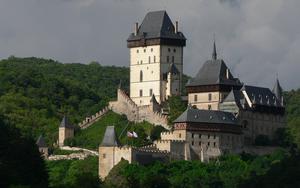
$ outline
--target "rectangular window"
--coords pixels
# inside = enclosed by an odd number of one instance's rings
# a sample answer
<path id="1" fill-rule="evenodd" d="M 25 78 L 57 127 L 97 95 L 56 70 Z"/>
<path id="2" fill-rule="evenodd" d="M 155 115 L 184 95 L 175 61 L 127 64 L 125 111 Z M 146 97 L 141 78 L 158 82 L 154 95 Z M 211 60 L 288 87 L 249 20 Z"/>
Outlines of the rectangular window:
<path id="1" fill-rule="evenodd" d="M 208 100 L 211 101 L 212 99 L 212 94 L 210 92 L 208 95 Z"/>
<path id="2" fill-rule="evenodd" d="M 102 157 L 104 160 L 106 158 L 106 154 L 103 154 Z"/>
<path id="3" fill-rule="evenodd" d="M 192 138 L 194 138 L 194 133 L 192 133 Z"/>
<path id="4" fill-rule="evenodd" d="M 201 145 L 201 141 L 199 141 L 199 145 Z"/>
<path id="5" fill-rule="evenodd" d="M 216 142 L 214 142 L 214 147 L 216 147 Z"/>
<path id="6" fill-rule="evenodd" d="M 194 141 L 192 141 L 192 145 L 194 145 Z"/>
<path id="7" fill-rule="evenodd" d="M 169 56 L 167 56 L 167 62 L 169 62 Z"/>
<path id="8" fill-rule="evenodd" d="M 141 90 L 139 92 L 141 98 L 143 95 L 143 90 Z"/>
<path id="9" fill-rule="evenodd" d="M 208 139 L 210 139 L 210 135 L 208 133 Z"/>
<path id="10" fill-rule="evenodd" d="M 197 102 L 197 95 L 194 95 L 194 101 Z"/>
<path id="11" fill-rule="evenodd" d="M 151 57 L 149 56 L 148 61 L 149 65 L 151 62 Z"/>
<path id="12" fill-rule="evenodd" d="M 154 56 L 154 64 L 156 61 L 156 56 Z"/>
<path id="13" fill-rule="evenodd" d="M 149 91 L 149 95 L 152 96 L 153 92 L 153 90 L 151 88 Z"/>
<path id="14" fill-rule="evenodd" d="M 174 64 L 174 56 L 172 56 L 172 61 Z"/>
<path id="15" fill-rule="evenodd" d="M 208 110 L 211 110 L 211 105 L 208 105 Z"/>
<path id="16" fill-rule="evenodd" d="M 216 139 L 216 135 L 214 135 L 214 139 Z"/>
<path id="17" fill-rule="evenodd" d="M 210 146 L 210 142 L 208 142 L 208 146 Z"/>

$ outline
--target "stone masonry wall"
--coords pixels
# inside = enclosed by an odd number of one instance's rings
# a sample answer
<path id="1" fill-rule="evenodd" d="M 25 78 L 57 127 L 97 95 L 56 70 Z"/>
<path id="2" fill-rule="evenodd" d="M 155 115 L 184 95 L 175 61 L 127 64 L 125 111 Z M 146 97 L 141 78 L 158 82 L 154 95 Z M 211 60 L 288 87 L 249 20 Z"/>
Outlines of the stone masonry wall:
<path id="1" fill-rule="evenodd" d="M 161 114 L 160 112 L 156 111 L 157 107 L 156 106 L 152 104 L 143 106 L 138 106 L 129 98 L 125 92 L 120 89 L 118 89 L 118 95 L 117 93 L 118 98 L 117 101 L 113 101 L 109 102 L 109 108 L 116 113 L 126 115 L 129 121 L 141 122 L 145 120 L 146 121 L 155 125 L 160 125 L 168 129 L 169 129 L 168 124 L 168 120 L 167 116 Z"/>

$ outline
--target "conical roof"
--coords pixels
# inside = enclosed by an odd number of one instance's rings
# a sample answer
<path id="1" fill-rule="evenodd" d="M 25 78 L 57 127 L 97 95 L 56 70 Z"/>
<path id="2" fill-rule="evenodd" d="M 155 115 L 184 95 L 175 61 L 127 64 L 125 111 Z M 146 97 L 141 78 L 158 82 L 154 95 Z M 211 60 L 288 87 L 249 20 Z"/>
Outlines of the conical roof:
<path id="1" fill-rule="evenodd" d="M 150 100 L 151 103 L 158 103 L 154 94 L 152 94 L 152 96 Z"/>
<path id="2" fill-rule="evenodd" d="M 73 125 L 70 124 L 68 118 L 65 116 L 64 116 L 61 122 L 59 127 L 72 128 L 74 128 Z"/>
<path id="3" fill-rule="evenodd" d="M 272 91 L 275 95 L 278 100 L 281 100 L 282 96 L 282 91 L 283 91 L 281 86 L 280 85 L 279 81 L 277 78 L 276 81 Z"/>
<path id="4" fill-rule="evenodd" d="M 112 146 L 120 146 L 118 139 L 116 135 L 115 129 L 114 126 L 107 126 L 102 142 L 100 146 L 107 146 L 105 147 Z"/>
<path id="5" fill-rule="evenodd" d="M 40 135 L 37 140 L 36 143 L 38 147 L 47 147 L 46 143 L 42 135 Z"/>

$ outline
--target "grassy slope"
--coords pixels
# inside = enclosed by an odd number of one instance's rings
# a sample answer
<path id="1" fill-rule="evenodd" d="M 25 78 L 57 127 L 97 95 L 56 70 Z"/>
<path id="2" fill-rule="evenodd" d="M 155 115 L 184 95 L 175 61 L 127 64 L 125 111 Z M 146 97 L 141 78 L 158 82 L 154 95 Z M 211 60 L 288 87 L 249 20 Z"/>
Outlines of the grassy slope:
<path id="1" fill-rule="evenodd" d="M 113 112 L 110 112 L 107 114 L 98 121 L 88 128 L 80 131 L 76 132 L 74 140 L 76 146 L 92 149 L 97 149 L 103 138 L 105 130 L 107 126 L 115 126 L 116 133 L 118 138 L 124 128 L 128 125 L 127 129 L 124 131 L 122 135 L 120 140 L 122 144 L 132 143 L 135 145 L 140 145 L 144 143 L 144 139 L 149 135 L 150 135 L 151 130 L 154 126 L 151 124 L 147 122 L 137 123 L 129 122 L 126 118 L 126 117 L 119 115 Z M 139 138 L 134 140 L 135 141 L 130 140 L 126 137 L 127 131 L 132 131 L 134 130 L 139 136 Z"/>

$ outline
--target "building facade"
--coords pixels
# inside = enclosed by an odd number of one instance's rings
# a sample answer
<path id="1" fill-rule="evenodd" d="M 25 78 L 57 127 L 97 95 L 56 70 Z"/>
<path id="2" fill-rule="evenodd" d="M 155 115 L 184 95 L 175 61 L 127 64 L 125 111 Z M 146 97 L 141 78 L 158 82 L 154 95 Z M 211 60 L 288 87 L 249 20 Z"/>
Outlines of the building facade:
<path id="1" fill-rule="evenodd" d="M 157 11 L 155 12 L 149 12 L 145 17 L 141 25 L 135 24 L 134 33 L 131 34 L 127 40 L 127 45 L 130 50 L 130 98 L 139 106 L 148 105 L 153 94 L 154 94 L 159 104 L 166 100 L 169 96 L 181 94 L 181 84 L 183 68 L 183 49 L 186 40 L 183 34 L 178 31 L 178 21 L 174 26 L 166 11 Z"/>
<path id="2" fill-rule="evenodd" d="M 214 46 L 211 60 L 207 60 L 203 65 L 198 72 L 195 77 L 191 78 L 186 85 L 186 89 L 188 94 L 188 103 L 200 109 L 215 110 L 219 110 L 220 103 L 223 101 L 232 89 L 238 89 L 242 87 L 242 83 L 240 82 L 238 78 L 233 77 L 229 69 L 223 60 L 217 58 L 216 46 L 214 42 Z"/>

